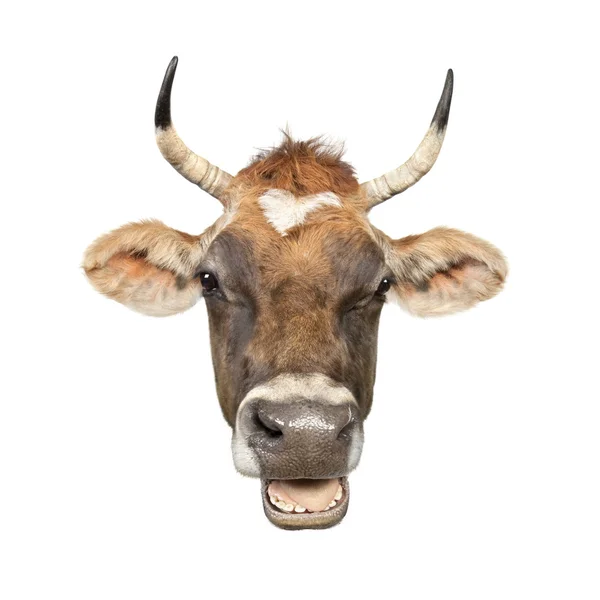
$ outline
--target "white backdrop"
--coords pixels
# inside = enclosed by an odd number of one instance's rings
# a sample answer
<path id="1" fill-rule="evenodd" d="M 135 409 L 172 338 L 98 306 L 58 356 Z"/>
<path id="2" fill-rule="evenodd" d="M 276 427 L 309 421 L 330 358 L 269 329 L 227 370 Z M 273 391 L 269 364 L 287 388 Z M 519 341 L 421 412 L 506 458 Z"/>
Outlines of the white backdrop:
<path id="1" fill-rule="evenodd" d="M 0 380 L 0 596 L 5 599 L 259 598 L 401 597 L 411 599 L 599 598 L 600 535 L 598 345 L 598 38 L 591 3 L 507 2 L 500 3 L 268 2 L 252 2 L 134 3 L 28 2 L 2 8 L 2 235 L 2 376 Z M 383 310 L 374 411 L 367 422 L 363 461 L 351 478 L 352 500 L 342 525 L 327 531 L 283 532 L 263 517 L 258 482 L 236 474 L 229 449 L 230 432 L 221 416 L 214 388 L 204 304 L 185 314 L 161 320 L 138 315 L 94 293 L 79 268 L 83 250 L 97 235 L 131 220 L 153 216 L 176 228 L 198 234 L 219 215 L 220 204 L 181 178 L 162 159 L 153 140 L 153 106 L 167 64 L 175 53 L 181 57 L 172 99 L 175 124 L 191 148 L 232 173 L 243 167 L 256 148 L 275 144 L 287 123 L 298 138 L 324 133 L 347 142 L 347 158 L 366 180 L 402 163 L 417 146 L 432 117 L 448 66 L 455 70 L 455 93 L 445 146 L 434 170 L 413 188 L 371 212 L 374 223 L 395 238 L 445 224 L 493 241 L 509 258 L 511 272 L 503 294 L 467 313 L 438 320 L 419 320 L 390 305 Z"/>

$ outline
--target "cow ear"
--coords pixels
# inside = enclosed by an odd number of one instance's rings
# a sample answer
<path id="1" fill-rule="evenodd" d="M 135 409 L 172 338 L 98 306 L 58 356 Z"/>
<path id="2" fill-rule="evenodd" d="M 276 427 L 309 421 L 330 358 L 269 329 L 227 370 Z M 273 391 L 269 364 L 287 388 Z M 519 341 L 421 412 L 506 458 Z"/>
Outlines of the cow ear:
<path id="1" fill-rule="evenodd" d="M 201 258 L 202 248 L 200 238 L 170 228 L 158 221 L 146 221 L 138 223 L 131 223 L 100 237 L 88 247 L 84 256 L 83 267 L 88 278 L 96 290 L 136 311 L 153 316 L 166 316 L 185 311 L 196 303 L 201 295 L 201 283 L 194 276 L 196 266 Z"/>
<path id="2" fill-rule="evenodd" d="M 470 308 L 479 302 L 493 297 L 501 290 L 507 274 L 507 263 L 500 251 L 487 242 L 469 234 L 456 230 L 444 228 L 437 228 L 420 235 L 412 236 L 393 241 L 388 252 L 387 260 L 396 280 L 390 291 L 389 297 L 411 313 L 422 317 L 448 314 Z"/>

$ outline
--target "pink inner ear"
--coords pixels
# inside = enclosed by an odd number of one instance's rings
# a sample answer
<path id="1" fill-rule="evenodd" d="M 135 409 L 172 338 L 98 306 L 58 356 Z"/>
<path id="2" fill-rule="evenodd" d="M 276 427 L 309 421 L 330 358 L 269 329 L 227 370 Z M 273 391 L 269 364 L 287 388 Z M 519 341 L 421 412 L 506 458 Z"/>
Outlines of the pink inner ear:
<path id="1" fill-rule="evenodd" d="M 405 308 L 414 314 L 421 316 L 430 316 L 447 314 L 469 308 L 478 302 L 485 300 L 494 296 L 502 287 L 503 279 L 482 263 L 474 261 L 468 261 L 442 272 L 437 273 L 422 286 L 406 283 L 398 287 L 399 301 Z"/>
<path id="2" fill-rule="evenodd" d="M 145 280 L 152 280 L 153 284 L 159 286 L 169 286 L 176 283 L 176 276 L 169 271 L 157 268 L 153 265 L 142 258 L 129 255 L 125 253 L 117 253 L 108 260 L 107 265 L 110 268 L 120 272 L 124 276 L 131 280 L 135 280 L 138 284 Z"/>
<path id="3" fill-rule="evenodd" d="M 428 281 L 427 292 L 450 294 L 461 294 L 471 290 L 476 290 L 479 285 L 488 285 L 493 279 L 496 283 L 500 283 L 499 278 L 491 272 L 489 268 L 482 263 L 474 261 L 468 261 L 442 272 L 437 273 Z"/>
<path id="4" fill-rule="evenodd" d="M 480 263 L 467 263 L 453 267 L 447 271 L 441 272 L 433 276 L 429 282 L 429 286 L 432 291 L 441 290 L 445 288 L 448 293 L 453 288 L 458 288 L 463 285 L 468 284 L 470 280 L 480 280 L 489 276 L 489 269 L 484 265 Z"/>

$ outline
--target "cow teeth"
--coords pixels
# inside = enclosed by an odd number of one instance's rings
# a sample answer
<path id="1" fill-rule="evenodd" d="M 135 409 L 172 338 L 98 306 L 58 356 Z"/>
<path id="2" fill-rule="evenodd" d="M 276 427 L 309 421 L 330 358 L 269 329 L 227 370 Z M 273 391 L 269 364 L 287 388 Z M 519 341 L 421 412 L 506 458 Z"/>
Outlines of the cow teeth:
<path id="1" fill-rule="evenodd" d="M 339 484 L 334 497 L 328 505 L 323 509 L 315 511 L 294 502 L 288 502 L 269 490 L 268 496 L 271 503 L 272 504 L 279 509 L 287 513 L 308 513 L 323 512 L 329 510 L 337 505 L 343 497 L 343 488 L 341 484 Z"/>

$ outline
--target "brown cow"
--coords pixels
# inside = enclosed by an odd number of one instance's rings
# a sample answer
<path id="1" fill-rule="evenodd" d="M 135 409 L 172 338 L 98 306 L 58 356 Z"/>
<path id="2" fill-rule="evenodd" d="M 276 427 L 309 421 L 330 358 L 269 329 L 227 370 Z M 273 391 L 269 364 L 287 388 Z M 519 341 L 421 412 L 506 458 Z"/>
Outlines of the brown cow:
<path id="1" fill-rule="evenodd" d="M 174 57 L 167 70 L 156 108 L 156 137 L 163 156 L 181 174 L 223 203 L 224 214 L 201 235 L 192 235 L 169 228 L 157 220 L 130 224 L 97 239 L 85 253 L 84 269 L 95 289 L 139 312 L 160 317 L 182 312 L 204 297 L 207 304 L 217 391 L 223 414 L 233 430 L 232 450 L 236 468 L 245 475 L 261 478 L 264 511 L 271 522 L 283 528 L 324 528 L 338 523 L 346 513 L 349 499 L 347 476 L 359 463 L 363 441 L 363 422 L 371 408 L 375 374 L 378 321 L 383 304 L 392 300 L 417 316 L 443 315 L 463 310 L 495 295 L 502 287 L 508 269 L 501 253 L 487 242 L 457 230 L 440 228 L 394 241 L 369 223 L 368 210 L 412 185 L 431 169 L 440 151 L 449 114 L 453 82 L 451 70 L 429 130 L 413 156 L 399 168 L 360 185 L 351 166 L 342 160 L 340 151 L 315 139 L 300 143 L 287 136 L 279 147 L 259 155 L 234 178 L 191 151 L 180 139 L 171 122 L 170 95 L 178 59 Z"/>

